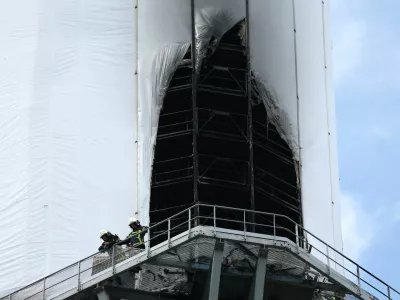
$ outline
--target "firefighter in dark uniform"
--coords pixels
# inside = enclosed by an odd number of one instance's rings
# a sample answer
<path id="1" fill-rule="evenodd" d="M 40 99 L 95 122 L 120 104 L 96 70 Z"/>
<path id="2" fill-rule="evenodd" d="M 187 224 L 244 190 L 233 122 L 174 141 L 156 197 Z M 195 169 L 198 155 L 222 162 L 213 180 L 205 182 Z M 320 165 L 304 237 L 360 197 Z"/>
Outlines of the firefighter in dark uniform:
<path id="1" fill-rule="evenodd" d="M 105 252 L 105 251 L 109 252 L 110 248 L 111 250 L 113 246 L 121 241 L 119 237 L 116 235 L 114 235 L 107 230 L 101 230 L 100 233 L 100 237 L 103 241 L 103 242 L 99 248 L 98 247 L 99 252 Z"/>
<path id="2" fill-rule="evenodd" d="M 132 247 L 140 249 L 145 249 L 144 238 L 147 232 L 148 227 L 141 226 L 139 221 L 134 217 L 130 217 L 129 220 L 129 226 L 132 230 L 130 234 L 128 235 L 126 239 L 119 243 L 119 245 L 127 245 L 130 247 Z"/>
<path id="3" fill-rule="evenodd" d="M 114 258 L 117 262 L 124 258 L 123 257 L 120 253 L 121 252 L 120 247 L 116 246 L 115 246 L 114 250 L 114 254 L 113 252 L 113 248 L 115 244 L 116 245 L 121 241 L 117 234 L 116 236 L 109 231 L 107 230 L 101 230 L 100 233 L 100 237 L 103 241 L 103 242 L 99 248 L 98 247 L 99 252 L 107 252 L 110 257 L 114 256 Z M 109 267 L 110 260 L 107 260 L 102 263 L 106 265 L 104 267 L 99 264 L 101 269 Z M 118 285 L 122 285 L 121 277 L 117 276 L 116 275 L 115 279 Z M 107 281 L 113 282 L 112 278 Z"/>

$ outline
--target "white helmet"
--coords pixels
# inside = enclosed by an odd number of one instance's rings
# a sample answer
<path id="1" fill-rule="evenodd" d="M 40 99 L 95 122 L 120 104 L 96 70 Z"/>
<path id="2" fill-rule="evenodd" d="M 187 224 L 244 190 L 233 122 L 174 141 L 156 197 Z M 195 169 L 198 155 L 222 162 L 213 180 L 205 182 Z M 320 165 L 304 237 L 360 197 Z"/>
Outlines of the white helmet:
<path id="1" fill-rule="evenodd" d="M 138 222 L 137 218 L 134 217 L 130 217 L 128 222 L 130 223 L 127 225 L 130 225 L 134 223 L 138 223 Z"/>
<path id="2" fill-rule="evenodd" d="M 100 238 L 105 235 L 109 233 L 109 230 L 101 230 L 100 233 Z"/>

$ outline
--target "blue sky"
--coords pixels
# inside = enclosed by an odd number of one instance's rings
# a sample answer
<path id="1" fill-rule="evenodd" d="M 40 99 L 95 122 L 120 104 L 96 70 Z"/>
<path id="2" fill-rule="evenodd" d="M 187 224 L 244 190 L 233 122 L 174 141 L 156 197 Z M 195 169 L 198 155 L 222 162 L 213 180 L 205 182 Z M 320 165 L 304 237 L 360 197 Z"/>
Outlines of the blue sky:
<path id="1" fill-rule="evenodd" d="M 359 262 L 365 267 L 398 289 L 400 288 L 400 277 L 397 272 L 400 268 L 400 116 L 400 0 L 332 0 L 334 64 L 335 71 L 336 110 L 338 130 L 339 161 L 343 209 L 342 207 L 344 243 L 344 252 Z"/>

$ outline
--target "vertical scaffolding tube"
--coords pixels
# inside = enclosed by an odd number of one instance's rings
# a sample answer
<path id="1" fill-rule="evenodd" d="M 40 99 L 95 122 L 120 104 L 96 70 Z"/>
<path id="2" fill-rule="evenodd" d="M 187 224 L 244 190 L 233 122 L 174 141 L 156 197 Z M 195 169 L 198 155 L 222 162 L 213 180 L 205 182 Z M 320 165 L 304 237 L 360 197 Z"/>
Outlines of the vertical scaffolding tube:
<path id="1" fill-rule="evenodd" d="M 253 123 L 252 110 L 251 87 L 251 63 L 250 40 L 250 31 L 249 8 L 249 0 L 245 0 L 246 2 L 246 42 L 247 64 L 246 79 L 248 107 L 248 132 L 249 154 L 249 173 L 250 195 L 250 204 L 251 210 L 255 211 L 255 199 L 254 176 L 254 163 L 253 140 Z M 251 215 L 251 224 L 250 229 L 253 233 L 255 230 L 255 216 L 253 212 Z"/>
<path id="2" fill-rule="evenodd" d="M 111 259 L 112 267 L 112 274 L 115 274 L 115 246 L 116 248 L 115 244 L 112 249 L 112 255 Z"/>
<path id="3" fill-rule="evenodd" d="M 192 45 L 191 49 L 192 63 L 192 98 L 193 120 L 193 187 L 194 195 L 193 199 L 195 204 L 199 204 L 198 197 L 198 149 L 197 145 L 198 125 L 197 95 L 197 87 L 196 54 L 196 50 L 195 17 L 195 0 L 191 0 L 191 5 L 192 35 Z M 199 225 L 199 206 L 196 206 L 194 210 L 195 226 Z"/>
<path id="4" fill-rule="evenodd" d="M 134 65 L 135 69 L 134 74 L 134 80 L 133 84 L 134 92 L 134 108 L 135 112 L 139 112 L 139 79 L 138 71 L 139 67 L 138 58 L 139 45 L 138 47 L 139 27 L 138 29 L 139 23 L 138 19 L 139 15 L 138 0 L 134 0 L 134 24 L 135 28 L 134 31 L 135 37 L 134 44 Z M 136 186 L 137 186 L 136 191 L 136 206 L 135 210 L 138 219 L 140 219 L 140 215 L 139 192 L 139 181 L 138 168 L 135 168 Z M 134 153 L 135 157 L 135 162 L 139 161 L 138 149 L 139 131 L 139 122 L 137 117 L 135 120 L 136 131 L 134 134 L 135 144 L 134 148 L 136 153 Z"/>
<path id="5" fill-rule="evenodd" d="M 188 213 L 188 230 L 190 234 L 191 228 L 191 218 L 192 220 L 191 213 L 191 208 L 189 208 Z"/>
<path id="6" fill-rule="evenodd" d="M 46 278 L 44 278 L 43 283 L 43 296 L 42 294 L 43 298 L 41 299 L 45 300 L 47 298 L 45 297 L 46 291 Z"/>
<path id="7" fill-rule="evenodd" d="M 79 261 L 78 264 L 78 275 L 77 286 L 78 284 L 77 289 L 79 292 L 81 288 L 81 261 Z"/>
<path id="8" fill-rule="evenodd" d="M 297 119 L 298 151 L 298 203 L 300 211 L 300 219 L 299 221 L 301 225 L 304 225 L 303 215 L 302 198 L 302 158 L 301 143 L 300 120 L 300 106 L 299 89 L 298 66 L 298 59 L 297 40 L 297 36 L 296 13 L 296 9 L 295 0 L 292 0 L 293 27 L 294 54 L 295 64 L 295 69 L 296 91 L 296 97 L 297 115 Z M 304 238 L 305 233 L 302 229 L 301 233 Z"/>

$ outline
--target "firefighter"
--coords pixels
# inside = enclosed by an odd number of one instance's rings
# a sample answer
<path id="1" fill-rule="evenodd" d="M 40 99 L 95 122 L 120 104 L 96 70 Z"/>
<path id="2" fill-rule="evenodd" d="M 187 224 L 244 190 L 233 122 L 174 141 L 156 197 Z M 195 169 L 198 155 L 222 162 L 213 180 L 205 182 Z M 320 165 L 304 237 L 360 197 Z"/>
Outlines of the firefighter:
<path id="1" fill-rule="evenodd" d="M 147 227 L 141 226 L 139 221 L 134 217 L 130 217 L 129 220 L 129 226 L 132 230 L 132 231 L 127 237 L 124 241 L 120 242 L 119 245 L 128 245 L 128 246 L 140 249 L 145 249 L 144 240 L 144 236 L 146 235 L 147 231 Z"/>
<path id="2" fill-rule="evenodd" d="M 114 235 L 108 230 L 101 230 L 100 233 L 100 237 L 103 241 L 103 242 L 99 248 L 98 247 L 99 252 L 107 252 L 111 258 L 114 254 L 114 259 L 117 263 L 118 262 L 124 259 L 123 255 L 121 255 L 121 250 L 119 246 L 115 246 L 114 252 L 113 254 L 113 249 L 114 245 L 116 245 L 121 241 L 118 235 Z M 115 279 L 118 285 L 122 285 L 122 281 L 120 277 L 116 275 Z M 109 260 L 102 263 L 107 265 L 100 268 L 104 268 L 108 267 Z M 109 280 L 112 284 L 113 279 L 109 279 Z"/>
<path id="3" fill-rule="evenodd" d="M 109 252 L 110 248 L 111 250 L 113 246 L 121 241 L 119 237 L 117 235 L 113 235 L 110 231 L 106 230 L 101 230 L 100 233 L 100 237 L 103 241 L 102 245 L 97 249 L 101 252 L 105 252 L 105 251 Z"/>

